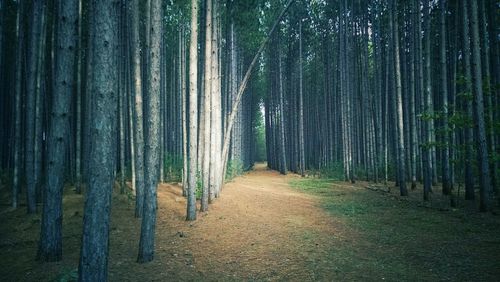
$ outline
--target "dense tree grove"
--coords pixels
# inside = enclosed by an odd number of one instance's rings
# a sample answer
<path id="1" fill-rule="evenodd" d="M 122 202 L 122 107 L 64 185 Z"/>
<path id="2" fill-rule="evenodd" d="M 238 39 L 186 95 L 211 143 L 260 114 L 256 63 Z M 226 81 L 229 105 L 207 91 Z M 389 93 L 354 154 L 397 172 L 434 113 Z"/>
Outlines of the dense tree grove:
<path id="1" fill-rule="evenodd" d="M 282 23 L 281 31 L 270 44 L 267 68 L 266 120 L 268 159 L 269 166 L 286 174 L 287 169 L 297 173 L 305 169 L 327 174 L 343 169 L 343 177 L 353 182 L 357 180 L 382 181 L 395 180 L 402 196 L 407 195 L 406 182 L 414 190 L 418 181 L 424 183 L 424 199 L 428 200 L 433 187 L 442 187 L 443 195 L 451 195 L 450 199 L 452 206 L 464 184 L 466 199 L 473 199 L 476 182 L 480 190 L 481 210 L 485 211 L 491 209 L 498 176 L 498 93 L 499 73 L 498 57 L 498 3 L 491 1 L 307 1 L 295 6 Z"/>
<path id="2" fill-rule="evenodd" d="M 187 199 L 186 220 L 196 220 L 198 211 L 205 212 L 221 194 L 224 182 L 253 167 L 255 161 L 267 160 L 268 167 L 281 173 L 314 174 L 351 181 L 395 182 L 402 197 L 420 190 L 424 201 L 430 200 L 432 192 L 445 194 L 453 207 L 460 197 L 473 201 L 478 188 L 481 211 L 491 211 L 499 192 L 500 93 L 500 15 L 498 1 L 396 0 L 320 0 L 184 1 L 94 0 L 0 0 L 0 150 L 0 179 L 10 187 L 12 207 L 42 214 L 38 260 L 57 261 L 62 259 L 63 193 L 84 193 L 86 197 L 79 274 L 80 281 L 105 281 L 107 277 L 111 196 L 114 187 L 135 197 L 135 217 L 142 219 L 137 262 L 153 261 L 157 203 L 157 187 L 160 182 L 182 182 L 183 194 Z"/>

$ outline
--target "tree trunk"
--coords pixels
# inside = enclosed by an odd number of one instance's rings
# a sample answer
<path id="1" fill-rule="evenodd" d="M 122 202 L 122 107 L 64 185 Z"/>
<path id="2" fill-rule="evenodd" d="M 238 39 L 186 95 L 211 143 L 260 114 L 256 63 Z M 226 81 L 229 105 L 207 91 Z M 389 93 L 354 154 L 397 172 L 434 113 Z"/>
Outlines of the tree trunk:
<path id="1" fill-rule="evenodd" d="M 473 88 L 474 96 L 474 106 L 475 110 L 474 117 L 477 134 L 476 142 L 478 150 L 478 160 L 480 175 L 480 211 L 484 212 L 488 211 L 492 208 L 491 197 L 491 184 L 486 136 L 483 91 L 481 61 L 481 55 L 478 18 L 478 9 L 476 1 L 471 1 L 471 18 L 472 40 L 472 66 L 474 82 Z"/>
<path id="2" fill-rule="evenodd" d="M 12 189 L 12 207 L 17 209 L 18 203 L 18 197 L 20 186 L 20 176 L 22 167 L 21 152 L 22 142 L 21 138 L 22 106 L 21 100 L 22 92 L 22 87 L 24 59 L 25 41 L 24 31 L 25 23 L 24 18 L 25 2 L 18 2 L 16 25 L 17 43 L 16 63 L 15 86 L 15 127 L 14 125 L 15 134 L 14 138 L 15 140 L 14 165 Z"/>
<path id="3" fill-rule="evenodd" d="M 94 94 L 93 109 L 93 119 L 91 125 L 91 131 L 89 164 L 88 187 L 84 210 L 83 230 L 79 269 L 79 281 L 107 281 L 107 272 L 109 245 L 109 231 L 111 200 L 114 178 L 114 167 L 116 163 L 115 140 L 117 128 L 116 124 L 117 86 L 118 77 L 116 52 L 118 45 L 118 15 L 119 1 L 99 1 L 95 0 L 92 5 L 93 50 L 93 66 L 92 85 Z"/>
<path id="4" fill-rule="evenodd" d="M 450 157 L 449 150 L 450 142 L 449 144 L 448 121 L 448 79 L 446 53 L 446 0 L 440 0 L 440 55 L 441 77 L 443 117 L 443 140 L 444 146 L 442 149 L 442 192 L 445 196 L 450 194 Z"/>
<path id="5" fill-rule="evenodd" d="M 143 263 L 153 260 L 154 252 L 154 238 L 156 221 L 157 199 L 157 189 L 160 167 L 160 82 L 160 56 L 162 32 L 162 9 L 161 0 L 151 0 L 151 7 L 145 7 L 151 9 L 150 40 L 148 72 L 148 93 L 146 100 L 146 105 L 147 121 L 145 131 L 145 176 L 144 209 L 142 219 L 139 249 L 138 262 Z"/>
<path id="6" fill-rule="evenodd" d="M 398 20 L 397 5 L 395 0 L 393 0 L 394 21 L 394 25 L 395 63 L 396 85 L 396 97 L 397 111 L 396 115 L 398 120 L 397 124 L 398 128 L 398 165 L 399 175 L 398 179 L 399 183 L 400 193 L 401 196 L 407 196 L 408 194 L 405 177 L 406 177 L 405 162 L 405 145 L 404 138 L 403 115 L 403 109 L 402 90 L 401 81 L 400 58 Z"/>
<path id="7" fill-rule="evenodd" d="M 64 187 L 64 178 L 66 155 L 66 150 L 69 143 L 68 137 L 70 136 L 69 117 L 73 92 L 75 72 L 75 53 L 77 41 L 78 0 L 66 0 L 58 2 L 58 15 L 56 64 L 54 78 L 54 90 L 50 123 L 48 134 L 47 162 L 45 187 L 46 191 L 43 203 L 43 209 L 40 239 L 37 257 L 43 261 L 58 261 L 62 259 L 62 199 Z"/>
<path id="8" fill-rule="evenodd" d="M 28 213 L 36 213 L 36 188 L 38 184 L 36 169 L 35 143 L 37 142 L 36 135 L 36 124 L 35 120 L 36 116 L 36 95 L 37 62 L 40 51 L 40 36 L 42 27 L 41 23 L 44 1 L 42 0 L 34 0 L 32 6 L 31 21 L 28 46 L 26 84 L 27 99 L 26 102 L 26 133 L 25 137 L 26 143 L 26 169 L 25 173 L 26 177 L 27 209 Z"/>
<path id="9" fill-rule="evenodd" d="M 302 22 L 300 19 L 299 24 L 299 143 L 300 173 L 303 178 L 305 175 L 305 156 L 304 135 L 304 114 L 303 91 L 303 67 L 302 56 L 303 52 L 302 47 Z"/>
<path id="10" fill-rule="evenodd" d="M 469 20 L 467 0 L 462 0 L 463 18 L 463 38 L 464 50 L 463 48 L 464 56 L 465 86 L 465 91 L 469 97 L 466 101 L 466 112 L 468 117 L 472 119 L 473 118 L 472 87 L 471 58 L 470 51 L 471 51 L 470 42 Z M 474 185 L 474 179 L 472 159 L 473 157 L 473 141 L 474 135 L 472 126 L 468 126 L 465 130 L 465 143 L 466 147 L 465 158 L 465 180 L 465 200 L 474 200 L 475 196 Z"/>
<path id="11" fill-rule="evenodd" d="M 207 211 L 208 207 L 210 183 L 210 168 L 211 148 L 210 144 L 211 124 L 211 89 L 212 77 L 211 73 L 212 69 L 211 65 L 212 63 L 212 0 L 206 0 L 205 41 L 204 71 L 204 135 L 199 137 L 203 139 L 204 146 L 202 172 L 203 185 L 202 187 L 201 210 L 203 212 Z"/>
<path id="12" fill-rule="evenodd" d="M 142 91 L 143 87 L 141 64 L 141 43 L 139 33 L 140 28 L 139 17 L 139 0 L 133 0 L 129 2 L 131 15 L 131 34 L 132 68 L 134 84 L 133 90 L 135 106 L 134 117 L 134 138 L 135 160 L 135 184 L 136 192 L 135 213 L 135 217 L 140 218 L 142 217 L 144 198 L 144 142 L 143 119 L 143 95 Z"/>
<path id="13" fill-rule="evenodd" d="M 187 212 L 186 220 L 192 221 L 196 219 L 196 196 L 195 194 L 197 185 L 198 161 L 197 153 L 198 131 L 198 50 L 198 0 L 191 0 L 191 28 L 189 56 L 189 82 L 190 86 L 189 99 L 189 138 L 188 142 L 189 146 L 188 159 L 189 166 L 188 177 L 188 189 Z"/>

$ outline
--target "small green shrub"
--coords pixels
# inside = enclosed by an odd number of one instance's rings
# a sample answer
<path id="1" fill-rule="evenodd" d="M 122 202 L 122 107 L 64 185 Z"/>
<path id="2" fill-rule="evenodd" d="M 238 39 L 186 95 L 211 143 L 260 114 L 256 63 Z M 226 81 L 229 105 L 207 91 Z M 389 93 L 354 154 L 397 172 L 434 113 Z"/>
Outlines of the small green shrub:
<path id="1" fill-rule="evenodd" d="M 168 153 L 167 153 L 164 159 L 164 173 L 165 181 L 168 182 L 181 182 L 182 180 L 183 163 L 182 156 L 175 155 Z"/>
<path id="2" fill-rule="evenodd" d="M 196 188 L 195 193 L 196 199 L 200 200 L 202 198 L 203 184 L 203 180 L 200 171 L 197 171 L 197 177 Z"/>
<path id="3" fill-rule="evenodd" d="M 336 162 L 328 164 L 328 165 L 318 169 L 314 170 L 312 170 L 312 175 L 313 175 L 319 178 L 324 178 L 342 181 L 345 177 L 344 172 L 344 168 L 342 162 Z"/>
<path id="4" fill-rule="evenodd" d="M 232 160 L 228 161 L 226 172 L 226 180 L 229 181 L 233 179 L 237 176 L 241 175 L 244 171 L 243 167 L 243 163 L 239 160 Z"/>

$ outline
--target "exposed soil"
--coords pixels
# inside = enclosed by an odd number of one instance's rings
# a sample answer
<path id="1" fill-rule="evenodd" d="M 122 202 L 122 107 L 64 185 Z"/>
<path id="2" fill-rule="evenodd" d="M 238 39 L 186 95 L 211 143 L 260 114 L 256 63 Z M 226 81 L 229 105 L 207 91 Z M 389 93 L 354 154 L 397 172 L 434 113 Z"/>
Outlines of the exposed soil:
<path id="1" fill-rule="evenodd" d="M 110 238 L 109 281 L 238 281 L 385 280 L 466 280 L 474 276 L 480 280 L 493 280 L 500 271 L 498 260 L 500 251 L 498 236 L 499 218 L 489 215 L 486 220 L 478 219 L 477 232 L 488 232 L 487 236 L 476 234 L 476 229 L 472 228 L 469 235 L 453 235 L 467 243 L 459 248 L 441 241 L 444 237 L 425 239 L 425 233 L 433 232 L 430 228 L 440 228 L 441 220 L 454 224 L 458 219 L 446 215 L 441 219 L 431 216 L 431 221 L 419 221 L 429 215 L 441 216 L 440 211 L 406 204 L 378 192 L 347 184 L 329 184 L 326 189 L 311 193 L 292 187 L 288 183 L 300 183 L 301 177 L 294 175 L 283 176 L 260 165 L 252 171 L 225 185 L 221 197 L 214 202 L 207 213 L 199 213 L 197 222 L 185 222 L 185 200 L 178 185 L 162 184 L 158 190 L 158 208 L 155 261 L 145 264 L 136 263 L 140 221 L 133 217 L 134 201 L 131 196 L 114 193 Z M 34 260 L 39 233 L 40 215 L 26 216 L 24 206 L 13 212 L 8 206 L 8 196 L 3 187 L 0 200 L 0 281 L 72 281 L 76 276 L 80 244 L 83 207 L 83 195 L 77 195 L 68 186 L 64 197 L 63 262 L 41 263 Z M 415 229 L 402 229 L 398 232 L 398 225 L 406 224 Z M 367 224 L 381 217 L 381 221 L 374 225 Z M 455 267 L 457 261 L 471 264 Z M 490 262 L 479 268 L 482 259 Z M 407 212 L 415 221 L 408 222 Z M 324 199 L 333 199 L 338 202 L 329 202 Z M 466 252 L 479 250 L 473 255 Z"/>
<path id="2" fill-rule="evenodd" d="M 268 171 L 262 163 L 253 171 L 226 184 L 220 198 L 211 205 L 208 213 L 198 213 L 198 220 L 194 222 L 185 222 L 185 200 L 181 195 L 181 189 L 178 185 L 162 184 L 158 190 L 158 208 L 155 261 L 147 264 L 135 263 L 141 222 L 133 217 L 133 199 L 124 195 L 115 194 L 113 198 L 109 275 L 110 281 L 167 280 L 287 280 L 305 281 L 318 278 L 314 268 L 310 267 L 311 263 L 321 260 L 332 238 L 342 241 L 343 234 L 335 220 L 320 208 L 315 197 L 291 189 L 288 184 L 289 178 L 298 178 L 294 175 L 280 176 L 278 172 Z M 67 189 L 64 201 L 64 260 L 57 263 L 42 263 L 34 261 L 40 225 L 39 215 L 27 216 L 23 206 L 14 212 L 6 207 L 8 200 L 4 198 L 0 218 L 0 276 L 14 281 L 59 280 L 73 277 L 77 269 L 83 209 L 83 197 Z"/>

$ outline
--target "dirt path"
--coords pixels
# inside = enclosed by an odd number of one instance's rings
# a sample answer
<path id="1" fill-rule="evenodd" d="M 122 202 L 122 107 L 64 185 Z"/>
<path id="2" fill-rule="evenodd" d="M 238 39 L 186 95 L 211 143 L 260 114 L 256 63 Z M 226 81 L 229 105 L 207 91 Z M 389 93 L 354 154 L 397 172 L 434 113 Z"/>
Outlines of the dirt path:
<path id="1" fill-rule="evenodd" d="M 211 280 L 289 280 L 302 281 L 319 279 L 317 268 L 324 256 L 325 246 L 329 239 L 340 235 L 334 227 L 333 220 L 319 206 L 319 201 L 312 196 L 292 190 L 287 183 L 295 175 L 283 176 L 276 172 L 267 170 L 261 163 L 255 170 L 244 175 L 225 185 L 221 197 L 212 204 L 208 213 L 200 214 L 198 220 L 192 223 L 185 222 L 185 200 L 181 196 L 181 188 L 170 185 L 162 185 L 158 191 L 158 200 L 159 206 L 157 230 L 157 252 L 155 262 L 143 269 L 145 275 L 152 272 L 158 275 L 154 279 L 161 279 L 173 275 L 178 278 L 190 280 L 206 279 Z M 121 272 L 112 271 L 114 278 L 127 279 Z M 147 270 L 155 265 L 159 266 L 158 271 Z M 170 265 L 167 269 L 160 267 Z M 129 265 L 135 269 L 137 265 Z"/>
<path id="2" fill-rule="evenodd" d="M 387 193 L 376 192 L 364 188 L 365 184 L 334 183 L 318 179 L 302 182 L 297 175 L 283 176 L 276 172 L 266 170 L 265 165 L 257 165 L 256 169 L 226 184 L 219 199 L 212 204 L 208 213 L 199 213 L 197 222 L 185 222 L 186 202 L 179 185 L 161 184 L 158 190 L 158 203 L 155 260 L 146 264 L 136 263 L 141 220 L 134 218 L 134 199 L 118 192 L 119 188 L 115 186 L 112 203 L 110 238 L 109 281 L 371 281 L 375 280 L 396 281 L 496 281 L 499 276 L 498 254 L 500 250 L 498 242 L 499 218 L 493 215 L 469 213 L 464 210 L 441 211 L 422 207 L 416 202 Z M 27 216 L 24 209 L 11 210 L 8 206 L 8 193 L 0 193 L 0 281 L 75 281 L 80 250 L 84 197 L 74 193 L 68 185 L 64 195 L 63 244 L 63 260 L 55 263 L 42 263 L 35 260 L 40 224 L 40 214 Z M 290 188 L 291 181 L 297 188 Z M 306 186 L 296 185 L 304 182 Z"/>
<path id="3" fill-rule="evenodd" d="M 276 172 L 267 170 L 263 164 L 258 164 L 254 170 L 225 185 L 220 198 L 213 203 L 207 213 L 199 213 L 197 222 L 185 222 L 186 202 L 179 185 L 161 184 L 158 190 L 158 208 L 155 258 L 153 262 L 145 264 L 136 263 L 137 250 L 140 231 L 140 220 L 134 218 L 134 199 L 114 192 L 112 204 L 110 238 L 109 281 L 243 281 L 290 280 L 295 281 L 328 280 L 330 271 L 326 266 L 328 245 L 343 239 L 340 231 L 334 228 L 339 225 L 319 207 L 319 199 L 292 189 L 287 183 L 297 175 L 283 176 Z M 64 198 L 63 240 L 63 261 L 54 263 L 42 263 L 35 260 L 40 224 L 39 215 L 26 216 L 24 209 L 11 210 L 6 207 L 0 214 L 0 277 L 8 277 L 7 281 L 71 281 L 76 277 L 80 247 L 84 197 L 75 193 L 67 186 Z M 5 194 L 1 202 L 9 203 Z M 115 186 L 115 192 L 120 190 Z"/>

